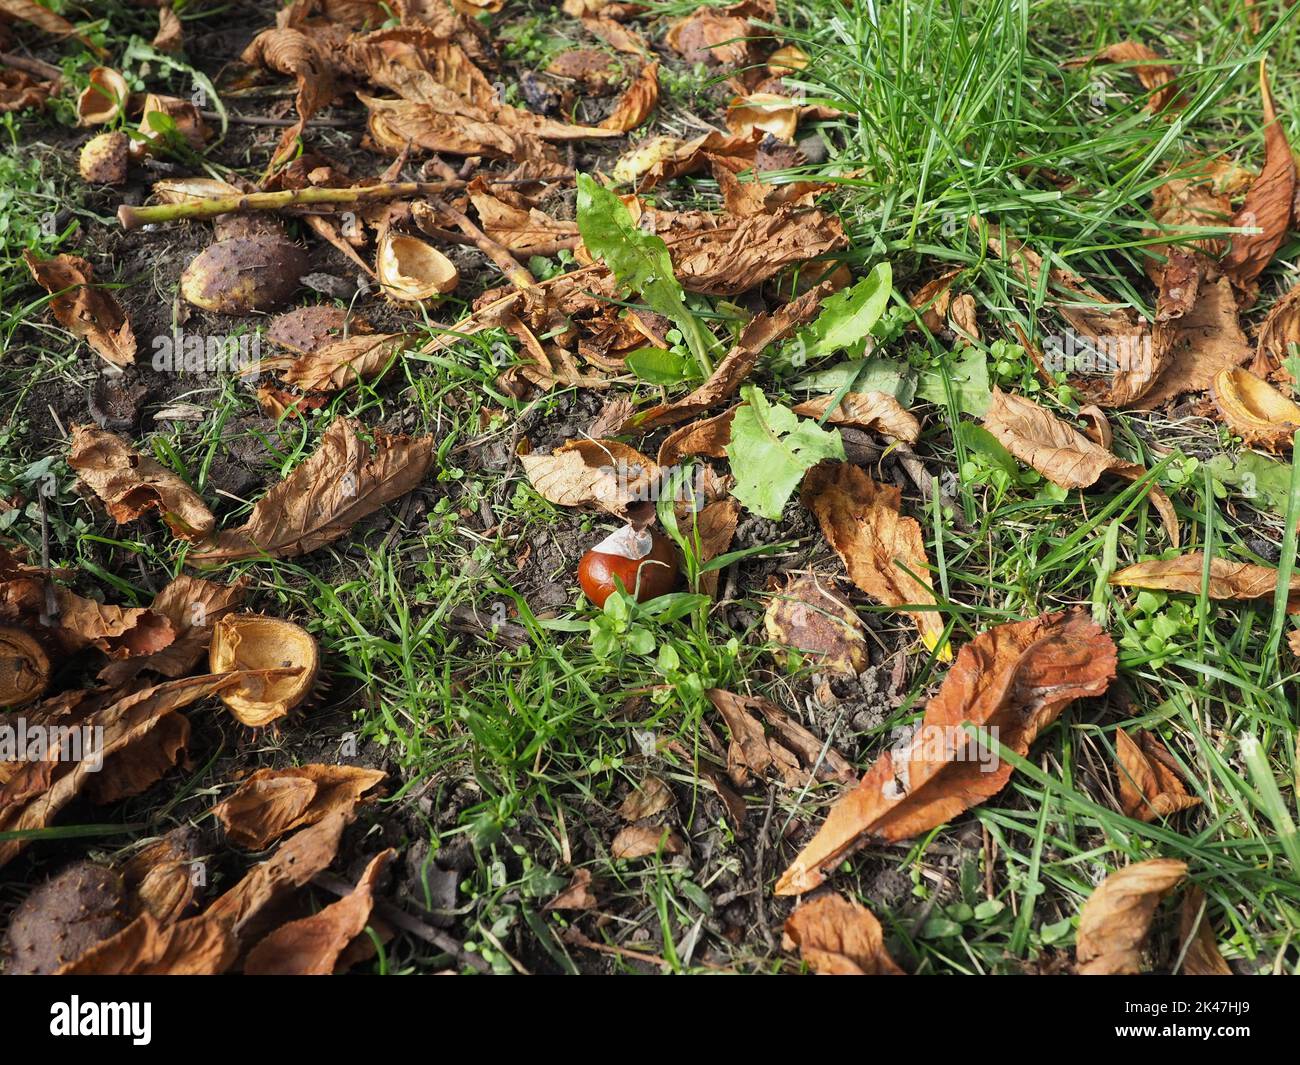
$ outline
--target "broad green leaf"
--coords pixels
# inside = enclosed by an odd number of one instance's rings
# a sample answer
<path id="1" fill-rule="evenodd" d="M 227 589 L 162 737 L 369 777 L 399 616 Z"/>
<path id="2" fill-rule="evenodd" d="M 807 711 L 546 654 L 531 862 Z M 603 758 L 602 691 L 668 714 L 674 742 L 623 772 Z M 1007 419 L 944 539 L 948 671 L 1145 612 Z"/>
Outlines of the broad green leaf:
<path id="1" fill-rule="evenodd" d="M 946 364 L 954 397 L 961 412 L 977 417 L 983 417 L 991 402 L 991 390 L 986 356 L 984 352 L 973 346 L 967 346 L 964 350 L 949 357 Z M 937 367 L 922 375 L 917 391 L 917 397 L 942 406 L 947 406 L 947 395 L 942 374 Z"/>
<path id="2" fill-rule="evenodd" d="M 1020 468 L 1015 459 L 1002 443 L 986 429 L 976 423 L 963 421 L 957 425 L 957 431 L 967 451 L 982 456 L 990 465 L 1001 469 L 1013 479 L 1019 475 Z"/>
<path id="3" fill-rule="evenodd" d="M 741 392 L 746 402 L 736 410 L 731 427 L 731 438 L 726 450 L 736 482 L 732 494 L 752 512 L 768 519 L 779 519 L 787 501 L 808 469 L 827 458 L 845 459 L 845 452 L 839 431 L 822 429 L 811 419 L 800 419 L 787 407 L 770 403 L 756 387 L 747 385 Z"/>
<path id="4" fill-rule="evenodd" d="M 639 295 L 652 310 L 671 319 L 678 327 L 705 374 L 711 371 L 710 350 L 712 346 L 710 336 L 685 303 L 685 292 L 673 274 L 671 258 L 663 238 L 638 230 L 627 208 L 616 194 L 602 187 L 588 174 L 578 174 L 577 218 L 580 234 L 589 252 L 604 261 L 624 289 Z"/>
<path id="5" fill-rule="evenodd" d="M 858 392 L 877 391 L 893 395 L 904 407 L 910 406 L 915 396 L 917 384 L 915 371 L 904 362 L 877 356 L 873 356 L 863 359 L 851 360 L 805 375 L 794 382 L 792 387 L 817 393 L 837 392 L 842 388 Z"/>
<path id="6" fill-rule="evenodd" d="M 810 359 L 820 358 L 851 347 L 866 337 L 887 308 L 892 291 L 892 269 L 887 261 L 876 265 L 867 276 L 851 286 L 826 298 L 818 316 L 805 331 L 806 343 L 805 358 Z"/>
<path id="7" fill-rule="evenodd" d="M 625 361 L 626 365 L 639 379 L 655 385 L 673 386 L 698 375 L 693 363 L 678 350 L 646 346 L 627 355 Z"/>
<path id="8" fill-rule="evenodd" d="M 1237 494 L 1249 501 L 1253 507 L 1285 517 L 1289 501 L 1291 474 L 1291 464 L 1271 459 L 1251 451 L 1245 451 L 1235 460 L 1228 454 L 1215 455 L 1203 463 L 1213 479 L 1225 491 L 1229 488 L 1235 489 Z"/>

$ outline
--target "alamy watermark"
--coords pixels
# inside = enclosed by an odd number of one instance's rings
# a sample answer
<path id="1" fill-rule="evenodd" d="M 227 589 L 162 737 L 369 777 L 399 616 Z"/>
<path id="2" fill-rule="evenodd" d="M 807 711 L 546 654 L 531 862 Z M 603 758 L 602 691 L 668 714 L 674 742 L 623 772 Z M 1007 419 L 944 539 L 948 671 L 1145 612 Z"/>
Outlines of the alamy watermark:
<path id="1" fill-rule="evenodd" d="M 1112 376 L 1119 373 L 1149 374 L 1154 372 L 1154 350 L 1150 334 L 1106 336 L 1087 336 L 1068 329 L 1064 333 L 1045 336 L 1042 346 L 1044 368 L 1051 373 Z"/>
<path id="2" fill-rule="evenodd" d="M 37 762 L 54 761 L 84 764 L 86 772 L 97 772 L 102 768 L 104 759 L 104 727 L 97 725 L 51 725 L 32 723 L 22 716 L 15 719 L 0 720 L 0 762 Z"/>
<path id="3" fill-rule="evenodd" d="M 170 333 L 159 334 L 153 338 L 151 366 L 157 372 L 230 373 L 247 378 L 256 377 L 261 361 L 261 336 L 257 333 L 244 333 L 238 336 L 219 334 L 204 335 L 188 333 L 178 329 Z"/>

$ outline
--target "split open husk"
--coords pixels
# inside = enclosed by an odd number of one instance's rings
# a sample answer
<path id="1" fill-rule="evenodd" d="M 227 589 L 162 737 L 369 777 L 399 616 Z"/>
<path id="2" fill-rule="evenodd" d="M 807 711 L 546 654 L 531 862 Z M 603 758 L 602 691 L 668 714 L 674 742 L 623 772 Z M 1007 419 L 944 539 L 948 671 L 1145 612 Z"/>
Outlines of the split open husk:
<path id="1" fill-rule="evenodd" d="M 1258 445 L 1276 451 L 1289 447 L 1294 434 L 1300 427 L 1300 407 L 1260 377 L 1242 368 L 1229 366 L 1216 374 L 1211 385 L 1215 404 L 1225 423 L 1249 445 Z"/>
<path id="2" fill-rule="evenodd" d="M 420 301 L 437 297 L 453 291 L 459 282 L 459 271 L 449 259 L 426 242 L 417 238 L 391 232 L 384 233 L 378 248 L 376 270 L 385 294 L 400 301 Z"/>
<path id="3" fill-rule="evenodd" d="M 40 643 L 23 629 L 11 626 L 0 626 L 0 709 L 21 706 L 40 696 L 46 689 L 50 675 L 50 661 Z"/>
<path id="4" fill-rule="evenodd" d="M 251 727 L 262 727 L 285 716 L 305 700 L 313 688 L 319 667 L 319 652 L 314 638 L 300 626 L 286 620 L 250 613 L 225 615 L 214 624 L 209 654 L 210 672 L 223 673 L 239 670 L 273 670 L 297 668 L 301 671 L 293 675 L 252 678 L 237 686 L 223 690 L 219 696 L 240 722 Z"/>
<path id="5" fill-rule="evenodd" d="M 96 67 L 90 72 L 88 85 L 79 95 L 77 103 L 78 124 L 84 126 L 102 125 L 112 122 L 118 118 L 130 94 L 129 86 L 121 74 L 109 67 Z"/>

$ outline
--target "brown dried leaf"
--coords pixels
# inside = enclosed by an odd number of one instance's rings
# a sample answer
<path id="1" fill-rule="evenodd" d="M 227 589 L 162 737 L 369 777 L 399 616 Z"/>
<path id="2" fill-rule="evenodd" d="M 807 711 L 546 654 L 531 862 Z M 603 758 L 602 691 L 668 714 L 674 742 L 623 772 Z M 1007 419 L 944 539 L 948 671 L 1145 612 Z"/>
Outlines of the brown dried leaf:
<path id="1" fill-rule="evenodd" d="M 1115 675 L 1116 653 L 1113 642 L 1086 614 L 1045 614 L 1029 621 L 1004 624 L 988 629 L 962 648 L 936 696 L 928 702 L 922 723 L 911 739 L 879 757 L 858 785 L 838 800 L 819 831 L 782 876 L 776 887 L 777 894 L 801 894 L 818 886 L 830 870 L 864 842 L 872 840 L 896 841 L 924 833 L 996 794 L 1007 783 L 1013 769 L 963 726 L 967 723 L 981 729 L 997 729 L 998 742 L 1023 757 L 1036 736 L 1056 719 L 1063 707 L 1074 699 L 1102 695 Z"/>
<path id="2" fill-rule="evenodd" d="M 864 633 L 865 626 L 850 602 L 830 585 L 813 575 L 792 576 L 787 585 L 774 594 L 765 612 L 764 623 L 768 638 L 773 642 L 798 651 L 802 659 L 815 671 L 857 675 L 870 666 L 870 656 Z M 773 652 L 779 664 L 786 665 L 789 657 L 785 652 Z"/>
<path id="3" fill-rule="evenodd" d="M 700 7 L 692 14 L 672 24 L 664 38 L 668 46 L 678 52 L 690 63 L 711 62 L 726 66 L 742 66 L 750 61 L 752 44 L 748 35 L 757 32 L 743 14 L 731 12 L 743 5 L 732 5 L 731 8 Z"/>
<path id="4" fill-rule="evenodd" d="M 650 117 L 657 105 L 659 94 L 658 74 L 659 63 L 653 62 L 645 65 L 637 76 L 615 103 L 614 111 L 600 123 L 600 127 L 628 133 L 644 124 Z"/>
<path id="5" fill-rule="evenodd" d="M 217 975 L 228 969 L 237 956 L 236 941 L 226 926 L 203 915 L 165 925 L 147 910 L 125 928 L 59 970 L 60 975 L 90 976 L 125 975 Z"/>
<path id="6" fill-rule="evenodd" d="M 983 426 L 1019 460 L 1037 471 L 1054 484 L 1068 489 L 1090 487 L 1107 471 L 1129 480 L 1138 480 L 1147 474 L 1143 467 L 1122 460 L 1031 400 L 1004 392 L 994 387 L 992 402 L 984 418 Z M 1176 514 L 1167 494 L 1157 484 L 1149 485 L 1149 499 L 1160 514 L 1173 546 L 1179 546 L 1180 537 Z"/>
<path id="7" fill-rule="evenodd" d="M 1141 950 L 1159 903 L 1187 874 L 1186 862 L 1162 858 L 1137 863 L 1110 874 L 1094 891 L 1081 909 L 1076 944 L 1078 972 L 1083 975 L 1131 975 L 1141 972 Z"/>
<path id="8" fill-rule="evenodd" d="M 1118 586 L 1187 593 L 1197 595 L 1201 594 L 1204 553 L 1199 551 L 1184 554 L 1171 559 L 1143 562 L 1130 566 L 1111 575 L 1108 583 Z M 1275 594 L 1279 573 L 1275 568 L 1212 557 L 1209 570 L 1208 598 L 1219 600 L 1236 600 L 1270 598 Z M 1293 575 L 1289 590 L 1291 595 L 1300 594 L 1300 573 Z"/>
<path id="9" fill-rule="evenodd" d="M 1273 305 L 1259 330 L 1255 356 L 1250 368 L 1256 375 L 1278 382 L 1289 392 L 1294 384 L 1292 376 L 1283 363 L 1290 355 L 1290 345 L 1300 343 L 1300 283 L 1298 283 Z"/>
<path id="10" fill-rule="evenodd" d="M 682 458 L 695 455 L 704 455 L 716 458 L 726 458 L 726 445 L 730 442 L 731 423 L 737 408 L 733 407 L 724 413 L 683 426 L 669 434 L 660 446 L 657 458 L 658 464 L 662 467 L 676 466 Z"/>
<path id="11" fill-rule="evenodd" d="M 785 949 L 799 948 L 801 957 L 814 972 L 823 975 L 904 975 L 884 947 L 882 927 L 868 909 L 855 901 L 827 892 L 799 905 L 786 921 L 784 927 Z"/>
<path id="12" fill-rule="evenodd" d="M 1199 805 L 1201 799 L 1189 795 L 1177 771 L 1172 757 L 1156 735 L 1140 729 L 1136 743 L 1124 730 L 1117 730 L 1115 738 L 1121 810 L 1128 816 L 1147 822 Z"/>
<path id="13" fill-rule="evenodd" d="M 175 53 L 182 51 L 183 47 L 183 25 L 180 19 L 171 6 L 164 4 L 159 7 L 159 27 L 152 42 L 152 47 L 162 52 Z"/>
<path id="14" fill-rule="evenodd" d="M 826 539 L 840 556 L 853 583 L 871 597 L 891 607 L 930 606 L 937 604 L 929 580 L 923 533 L 917 521 L 900 513 L 901 491 L 896 487 L 877 484 L 860 468 L 848 462 L 823 462 L 806 473 L 802 485 L 802 502 L 816 516 Z M 944 626 L 939 613 L 931 610 L 908 610 L 930 651 L 939 646 Z M 939 655 L 948 660 L 952 654 L 945 644 Z"/>
<path id="15" fill-rule="evenodd" d="M 194 863 L 196 858 L 195 835 L 187 826 L 174 830 L 134 855 L 121 870 L 124 882 L 131 897 L 134 913 L 148 912 L 164 925 L 173 923 L 184 915 L 193 902 L 195 893 Z"/>
<path id="16" fill-rule="evenodd" d="M 660 471 L 655 463 L 635 449 L 616 440 L 578 440 L 569 441 L 549 455 L 521 455 L 520 461 L 534 489 L 550 502 L 561 506 L 601 508 L 622 519 L 644 523 L 653 519 L 654 507 L 650 491 L 659 479 Z"/>
<path id="17" fill-rule="evenodd" d="M 347 533 L 355 523 L 419 485 L 432 464 L 435 449 L 433 437 L 391 436 L 376 430 L 374 449 L 359 437 L 357 423 L 341 417 L 330 424 L 315 451 L 260 499 L 242 528 L 219 532 L 205 549 L 189 554 L 187 561 L 198 564 L 221 563 L 262 556 L 284 558 L 309 553 Z"/>
<path id="18" fill-rule="evenodd" d="M 135 362 L 136 340 L 130 325 L 119 305 L 107 291 L 93 287 L 93 271 L 86 259 L 62 253 L 49 259 L 38 259 L 29 251 L 24 251 L 23 256 L 35 281 L 51 295 L 50 308 L 56 320 L 76 336 L 85 339 L 94 351 L 115 366 L 123 366 Z"/>
<path id="19" fill-rule="evenodd" d="M 284 369 L 280 375 L 285 382 L 306 391 L 332 392 L 339 391 L 354 383 L 374 379 L 396 359 L 400 358 L 413 343 L 414 337 L 408 334 L 359 334 L 326 341 L 311 352 L 300 356 Z"/>
<path id="20" fill-rule="evenodd" d="M 813 771 L 818 779 L 853 780 L 852 768 L 836 750 L 827 747 L 824 760 L 821 755 L 824 744 L 768 699 L 738 695 L 721 689 L 706 689 L 706 696 L 723 717 L 731 737 L 727 758 L 728 774 L 737 787 L 747 787 L 751 773 L 763 777 L 777 775 L 787 787 L 801 788 L 807 784 Z"/>
<path id="21" fill-rule="evenodd" d="M 1146 45 L 1132 40 L 1126 40 L 1110 45 L 1086 60 L 1075 60 L 1072 65 L 1097 62 L 1131 64 L 1133 72 L 1147 91 L 1151 94 L 1146 106 L 1151 113 L 1158 113 L 1172 106 L 1175 111 L 1185 106 L 1186 99 L 1176 81 L 1173 68 L 1165 62 L 1165 58 Z"/>
<path id="22" fill-rule="evenodd" d="M 1233 972 L 1219 951 L 1213 929 L 1208 918 L 1208 912 L 1204 909 L 1205 899 L 1204 893 L 1200 887 L 1193 885 L 1186 890 L 1180 910 L 1180 942 L 1183 958 L 1181 975 L 1200 976 L 1232 976 Z"/>
<path id="23" fill-rule="evenodd" d="M 1281 122 L 1277 115 L 1267 79 L 1265 61 L 1260 62 L 1260 86 L 1265 124 L 1266 157 L 1262 172 L 1252 185 L 1240 210 L 1234 216 L 1232 226 L 1259 230 L 1258 232 L 1234 235 L 1228 253 L 1218 265 L 1239 289 L 1247 290 L 1272 260 L 1285 238 L 1289 227 L 1297 184 L 1296 163 Z"/>
<path id="24" fill-rule="evenodd" d="M 694 518 L 679 519 L 683 529 L 692 544 L 695 556 L 702 566 L 730 550 L 740 511 L 740 503 L 731 497 L 708 502 Z M 703 594 L 716 597 L 721 571 L 711 570 L 700 574 L 699 589 Z"/>
<path id="25" fill-rule="evenodd" d="M 343 765 L 311 764 L 282 770 L 262 769 L 254 773 L 212 811 L 224 828 L 228 840 L 236 846 L 251 850 L 264 849 L 287 833 L 317 823 L 338 810 L 352 811 L 360 802 L 373 800 L 376 796 L 363 797 L 386 778 L 383 771 Z"/>
<path id="26" fill-rule="evenodd" d="M 846 425 L 866 431 L 872 431 L 911 444 L 920 438 L 920 422 L 901 406 L 893 394 L 879 392 L 856 393 L 851 392 L 844 395 L 826 421 L 831 424 Z M 821 419 L 836 398 L 833 394 L 805 401 L 793 407 L 794 413 L 806 417 Z"/>
<path id="27" fill-rule="evenodd" d="M 638 192 L 646 192 L 661 183 L 702 169 L 714 157 L 733 159 L 749 166 L 753 166 L 761 137 L 757 134 L 739 136 L 710 131 L 688 141 L 661 135 L 639 142 L 618 158 L 610 172 L 616 182 L 635 185 Z"/>
<path id="28" fill-rule="evenodd" d="M 598 901 L 592 889 L 593 879 L 590 870 L 583 868 L 576 869 L 570 884 L 542 907 L 545 911 L 566 910 L 574 910 L 583 911 L 597 909 Z"/>
<path id="29" fill-rule="evenodd" d="M 285 130 L 272 161 L 272 168 L 288 161 L 297 149 L 297 142 L 308 120 L 335 97 L 334 68 L 327 54 L 323 53 L 312 36 L 293 28 L 266 29 L 253 39 L 240 57 L 244 63 L 263 67 L 295 78 L 297 82 L 296 109 L 299 122 Z"/>
<path id="30" fill-rule="evenodd" d="M 116 434 L 92 426 L 73 425 L 68 462 L 83 483 L 103 502 L 111 517 L 120 525 L 134 521 L 150 510 L 158 510 L 175 536 L 192 541 L 206 537 L 215 526 L 215 518 L 199 496 L 177 475 L 152 458 L 135 450 Z"/>
<path id="31" fill-rule="evenodd" d="M 41 81 L 24 71 L 7 68 L 0 68 L 0 114 L 22 110 L 28 108 L 43 108 L 50 95 L 57 90 L 57 85 L 52 81 Z"/>
<path id="32" fill-rule="evenodd" d="M 470 197 L 485 232 L 494 240 L 513 252 L 525 255 L 552 256 L 560 250 L 574 248 L 580 240 L 577 223 L 572 221 L 559 221 L 533 207 L 527 210 L 507 204 L 489 192 L 485 183 L 477 178 L 469 188 Z"/>
<path id="33" fill-rule="evenodd" d="M 644 39 L 634 31 L 620 24 L 612 18 L 598 15 L 581 17 L 583 28 L 618 51 L 627 54 L 642 56 L 649 56 L 652 52 Z"/>
<path id="34" fill-rule="evenodd" d="M 397 852 L 391 848 L 380 853 L 370 861 L 352 892 L 308 917 L 285 924 L 264 938 L 250 952 L 242 970 L 247 974 L 300 976 L 332 974 L 340 957 L 353 939 L 362 934 L 370 919 L 375 883 Z"/>
<path id="35" fill-rule="evenodd" d="M 673 793 L 661 778 L 648 774 L 627 796 L 619 807 L 619 815 L 624 821 L 633 822 L 656 816 L 671 807 L 674 802 Z"/>
<path id="36" fill-rule="evenodd" d="M 672 829 L 658 826 L 629 825 L 618 832 L 611 844 L 611 856 L 616 859 L 635 859 L 659 854 L 661 848 L 665 855 L 681 854 L 685 848 L 679 836 Z"/>

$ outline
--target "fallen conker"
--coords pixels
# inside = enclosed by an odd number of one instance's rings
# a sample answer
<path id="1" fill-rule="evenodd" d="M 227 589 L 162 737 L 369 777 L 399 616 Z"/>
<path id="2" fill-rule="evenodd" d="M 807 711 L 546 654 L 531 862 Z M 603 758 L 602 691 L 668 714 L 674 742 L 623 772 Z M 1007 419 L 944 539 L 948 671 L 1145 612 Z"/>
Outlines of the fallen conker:
<path id="1" fill-rule="evenodd" d="M 578 569 L 578 578 L 583 591 L 596 607 L 601 608 L 619 584 L 640 603 L 671 592 L 677 583 L 678 565 L 672 544 L 668 537 L 658 532 L 625 526 L 605 539 L 582 557 Z"/>

